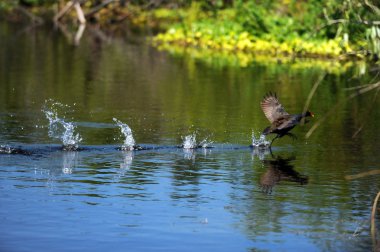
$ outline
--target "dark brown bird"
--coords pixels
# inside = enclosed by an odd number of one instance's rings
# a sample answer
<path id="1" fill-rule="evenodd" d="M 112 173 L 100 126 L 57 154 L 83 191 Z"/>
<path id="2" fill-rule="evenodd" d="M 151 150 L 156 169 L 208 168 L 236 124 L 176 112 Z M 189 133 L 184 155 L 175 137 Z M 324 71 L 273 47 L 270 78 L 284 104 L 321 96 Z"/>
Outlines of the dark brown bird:
<path id="1" fill-rule="evenodd" d="M 272 141 L 270 145 L 271 146 L 274 140 L 283 136 L 287 135 L 293 138 L 297 138 L 292 134 L 288 132 L 296 126 L 296 125 L 300 123 L 303 118 L 310 117 L 314 117 L 314 114 L 312 112 L 308 111 L 304 113 L 292 115 L 286 112 L 284 108 L 279 101 L 275 93 L 268 93 L 264 98 L 261 103 L 261 107 L 265 115 L 270 122 L 272 126 L 266 127 L 262 133 L 263 135 L 272 134 L 277 134 L 275 138 Z M 305 123 L 307 122 L 305 119 Z"/>

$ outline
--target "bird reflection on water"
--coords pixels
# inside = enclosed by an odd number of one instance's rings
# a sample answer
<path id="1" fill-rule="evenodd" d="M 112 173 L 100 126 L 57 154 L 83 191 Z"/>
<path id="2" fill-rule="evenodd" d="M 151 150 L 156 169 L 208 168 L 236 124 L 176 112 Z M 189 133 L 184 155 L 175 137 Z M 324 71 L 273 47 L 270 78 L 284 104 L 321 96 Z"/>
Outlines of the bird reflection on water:
<path id="1" fill-rule="evenodd" d="M 263 160 L 264 165 L 267 169 L 265 173 L 261 176 L 260 181 L 260 187 L 264 193 L 271 194 L 274 187 L 276 185 L 281 181 L 289 181 L 297 183 L 303 185 L 308 183 L 308 177 L 299 173 L 294 170 L 294 166 L 291 163 L 291 161 L 295 160 L 295 157 L 287 158 L 282 158 L 279 156 L 275 157 L 273 155 L 273 159 L 269 159 Z"/>

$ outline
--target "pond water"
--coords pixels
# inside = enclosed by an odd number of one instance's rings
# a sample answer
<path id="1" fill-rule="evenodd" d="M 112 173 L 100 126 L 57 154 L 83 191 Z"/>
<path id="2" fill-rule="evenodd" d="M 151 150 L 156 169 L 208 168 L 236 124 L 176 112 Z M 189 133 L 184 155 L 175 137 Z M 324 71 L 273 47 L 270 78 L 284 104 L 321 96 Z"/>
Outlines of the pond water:
<path id="1" fill-rule="evenodd" d="M 0 154 L 0 251 L 103 251 L 109 248 L 115 251 L 371 251 L 370 215 L 373 200 L 380 188 L 379 162 L 380 144 L 380 104 L 374 91 L 349 99 L 354 91 L 349 88 L 378 81 L 376 73 L 362 71 L 364 65 L 353 64 L 338 72 L 307 61 L 267 63 L 259 60 L 243 68 L 234 65 L 210 64 L 185 53 L 181 56 L 158 51 L 145 43 L 145 39 L 128 33 L 125 37 L 104 42 L 98 41 L 88 28 L 79 46 L 73 47 L 59 31 L 51 29 L 27 29 L 0 23 L 0 142 L 2 152 L 13 152 Z M 310 109 L 315 115 L 311 122 L 293 130 L 299 139 L 283 138 L 275 141 L 271 151 L 250 148 L 253 130 L 257 136 L 269 124 L 259 105 L 265 93 L 274 90 L 289 113 L 301 113 L 317 80 L 323 77 L 310 102 Z M 72 125 L 80 151 L 62 151 L 62 139 L 52 134 L 64 134 L 64 129 L 54 129 L 46 116 L 46 110 L 54 111 L 51 104 L 60 104 L 55 112 L 59 119 Z M 129 125 L 135 143 L 146 150 L 120 151 L 125 139 L 118 125 Z M 198 142 L 205 139 L 215 148 L 186 149 L 180 148 L 186 137 L 193 134 Z M 320 124 L 309 137 L 304 137 L 315 124 Z"/>

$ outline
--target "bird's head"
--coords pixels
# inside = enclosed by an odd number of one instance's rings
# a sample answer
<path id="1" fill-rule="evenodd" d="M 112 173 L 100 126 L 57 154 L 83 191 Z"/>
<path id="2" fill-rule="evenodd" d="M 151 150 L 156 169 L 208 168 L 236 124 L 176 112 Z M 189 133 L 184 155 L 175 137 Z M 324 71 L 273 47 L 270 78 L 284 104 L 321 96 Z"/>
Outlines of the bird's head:
<path id="1" fill-rule="evenodd" d="M 312 111 L 307 111 L 305 115 L 307 117 L 314 117 L 314 113 L 310 112 Z"/>

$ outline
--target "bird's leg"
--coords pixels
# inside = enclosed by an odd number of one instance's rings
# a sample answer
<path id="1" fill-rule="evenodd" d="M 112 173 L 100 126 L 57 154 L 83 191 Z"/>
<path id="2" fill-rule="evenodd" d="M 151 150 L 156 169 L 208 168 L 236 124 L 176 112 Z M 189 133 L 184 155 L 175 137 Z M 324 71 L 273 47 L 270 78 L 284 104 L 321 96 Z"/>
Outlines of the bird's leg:
<path id="1" fill-rule="evenodd" d="M 277 139 L 279 136 L 280 135 L 276 135 L 276 137 L 272 139 L 271 144 L 270 142 L 269 148 L 271 148 L 272 144 L 276 138 Z"/>
<path id="2" fill-rule="evenodd" d="M 269 150 L 272 157 L 272 158 L 276 158 L 275 157 L 272 152 L 271 146 L 269 146 Z"/>

